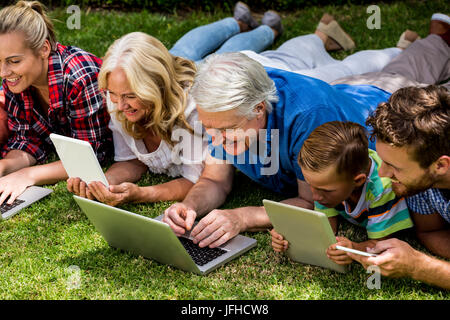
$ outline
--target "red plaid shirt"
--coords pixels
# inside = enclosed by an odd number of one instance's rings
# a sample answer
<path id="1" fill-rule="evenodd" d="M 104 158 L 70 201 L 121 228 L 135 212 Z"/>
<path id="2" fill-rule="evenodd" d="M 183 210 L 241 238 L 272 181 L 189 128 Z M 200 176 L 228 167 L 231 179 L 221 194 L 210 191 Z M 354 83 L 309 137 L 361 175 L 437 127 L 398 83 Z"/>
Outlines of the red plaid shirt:
<path id="1" fill-rule="evenodd" d="M 3 158 L 12 149 L 25 151 L 35 157 L 39 164 L 45 161 L 49 153 L 55 150 L 49 137 L 50 133 L 56 133 L 90 142 L 100 162 L 104 161 L 106 157 L 112 154 L 112 134 L 108 127 L 109 119 L 106 104 L 98 88 L 97 78 L 102 62 L 99 58 L 78 48 L 58 44 L 56 52 L 52 53 L 49 58 L 48 78 L 49 88 L 49 104 L 48 115 L 44 115 L 37 98 L 38 91 L 31 86 L 20 94 L 13 94 L 4 81 L 3 86 L 5 93 L 5 104 L 8 114 L 8 125 L 10 132 L 9 140 L 2 149 Z"/>

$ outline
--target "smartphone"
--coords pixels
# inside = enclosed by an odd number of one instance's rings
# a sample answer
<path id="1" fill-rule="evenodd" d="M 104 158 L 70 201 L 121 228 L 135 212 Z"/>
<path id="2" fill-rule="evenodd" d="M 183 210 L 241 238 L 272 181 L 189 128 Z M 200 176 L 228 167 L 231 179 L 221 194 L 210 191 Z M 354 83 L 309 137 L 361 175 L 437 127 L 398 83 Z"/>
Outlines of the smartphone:
<path id="1" fill-rule="evenodd" d="M 376 254 L 370 253 L 357 250 L 344 247 L 338 245 L 337 244 L 336 249 L 352 253 L 368 257 L 375 257 L 378 255 Z"/>

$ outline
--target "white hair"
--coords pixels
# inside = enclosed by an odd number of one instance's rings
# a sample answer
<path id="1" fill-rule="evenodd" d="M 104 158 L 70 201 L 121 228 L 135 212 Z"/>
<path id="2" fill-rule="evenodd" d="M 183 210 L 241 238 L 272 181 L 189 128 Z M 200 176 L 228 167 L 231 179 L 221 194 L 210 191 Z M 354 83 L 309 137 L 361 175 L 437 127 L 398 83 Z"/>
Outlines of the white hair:
<path id="1" fill-rule="evenodd" d="M 239 114 L 245 116 L 250 119 L 256 116 L 254 109 L 257 104 L 265 102 L 266 110 L 270 113 L 272 110 L 272 103 L 276 103 L 278 99 L 276 88 L 274 83 L 269 77 L 263 66 L 258 62 L 241 53 L 212 54 L 200 64 L 192 87 L 190 92 L 199 107 L 208 112 L 218 112 L 236 109 Z"/>

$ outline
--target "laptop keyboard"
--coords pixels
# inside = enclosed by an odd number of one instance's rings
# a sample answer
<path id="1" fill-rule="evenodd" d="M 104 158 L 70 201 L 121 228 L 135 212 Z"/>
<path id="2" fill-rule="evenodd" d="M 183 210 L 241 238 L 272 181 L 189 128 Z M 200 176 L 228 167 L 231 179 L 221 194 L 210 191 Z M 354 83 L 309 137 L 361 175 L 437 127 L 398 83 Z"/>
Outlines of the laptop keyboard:
<path id="1" fill-rule="evenodd" d="M 18 199 L 17 199 L 10 205 L 6 203 L 6 201 L 1 205 L 0 206 L 0 210 L 1 214 L 3 214 L 26 201 Z"/>
<path id="2" fill-rule="evenodd" d="M 186 250 L 192 258 L 197 265 L 202 266 L 206 264 L 227 252 L 227 251 L 220 248 L 211 248 L 207 247 L 201 248 L 191 240 L 183 237 L 178 238 L 183 245 Z"/>

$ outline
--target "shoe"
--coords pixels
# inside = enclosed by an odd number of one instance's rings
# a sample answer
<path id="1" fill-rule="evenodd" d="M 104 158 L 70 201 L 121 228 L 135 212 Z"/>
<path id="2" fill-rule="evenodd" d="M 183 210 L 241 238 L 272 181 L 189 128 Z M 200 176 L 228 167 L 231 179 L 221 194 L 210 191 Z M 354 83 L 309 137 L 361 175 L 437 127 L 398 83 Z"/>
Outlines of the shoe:
<path id="1" fill-rule="evenodd" d="M 234 8 L 234 12 L 233 16 L 235 19 L 240 21 L 247 25 L 250 29 L 250 30 L 258 27 L 259 23 L 254 19 L 251 13 L 249 6 L 244 3 L 240 1 L 238 2 L 237 2 Z"/>
<path id="2" fill-rule="evenodd" d="M 429 34 L 435 34 L 439 35 L 450 47 L 450 17 L 447 15 L 439 13 L 436 13 L 432 15 L 432 16 L 430 24 Z"/>
<path id="3" fill-rule="evenodd" d="M 322 17 L 316 29 L 321 32 L 328 36 L 328 40 L 325 44 L 326 51 L 345 50 L 349 50 L 355 48 L 355 43 L 351 37 L 345 32 L 334 18 L 334 17 L 326 13 Z"/>
<path id="4" fill-rule="evenodd" d="M 270 27 L 276 31 L 278 33 L 277 36 L 280 36 L 283 32 L 284 31 L 280 15 L 275 11 L 271 10 L 265 12 L 263 17 L 261 21 L 262 24 Z"/>
<path id="5" fill-rule="evenodd" d="M 421 38 L 416 32 L 409 30 L 405 30 L 407 31 L 403 32 L 398 42 L 397 43 L 396 47 L 404 50 L 405 49 L 411 45 L 414 41 L 421 39 Z"/>

